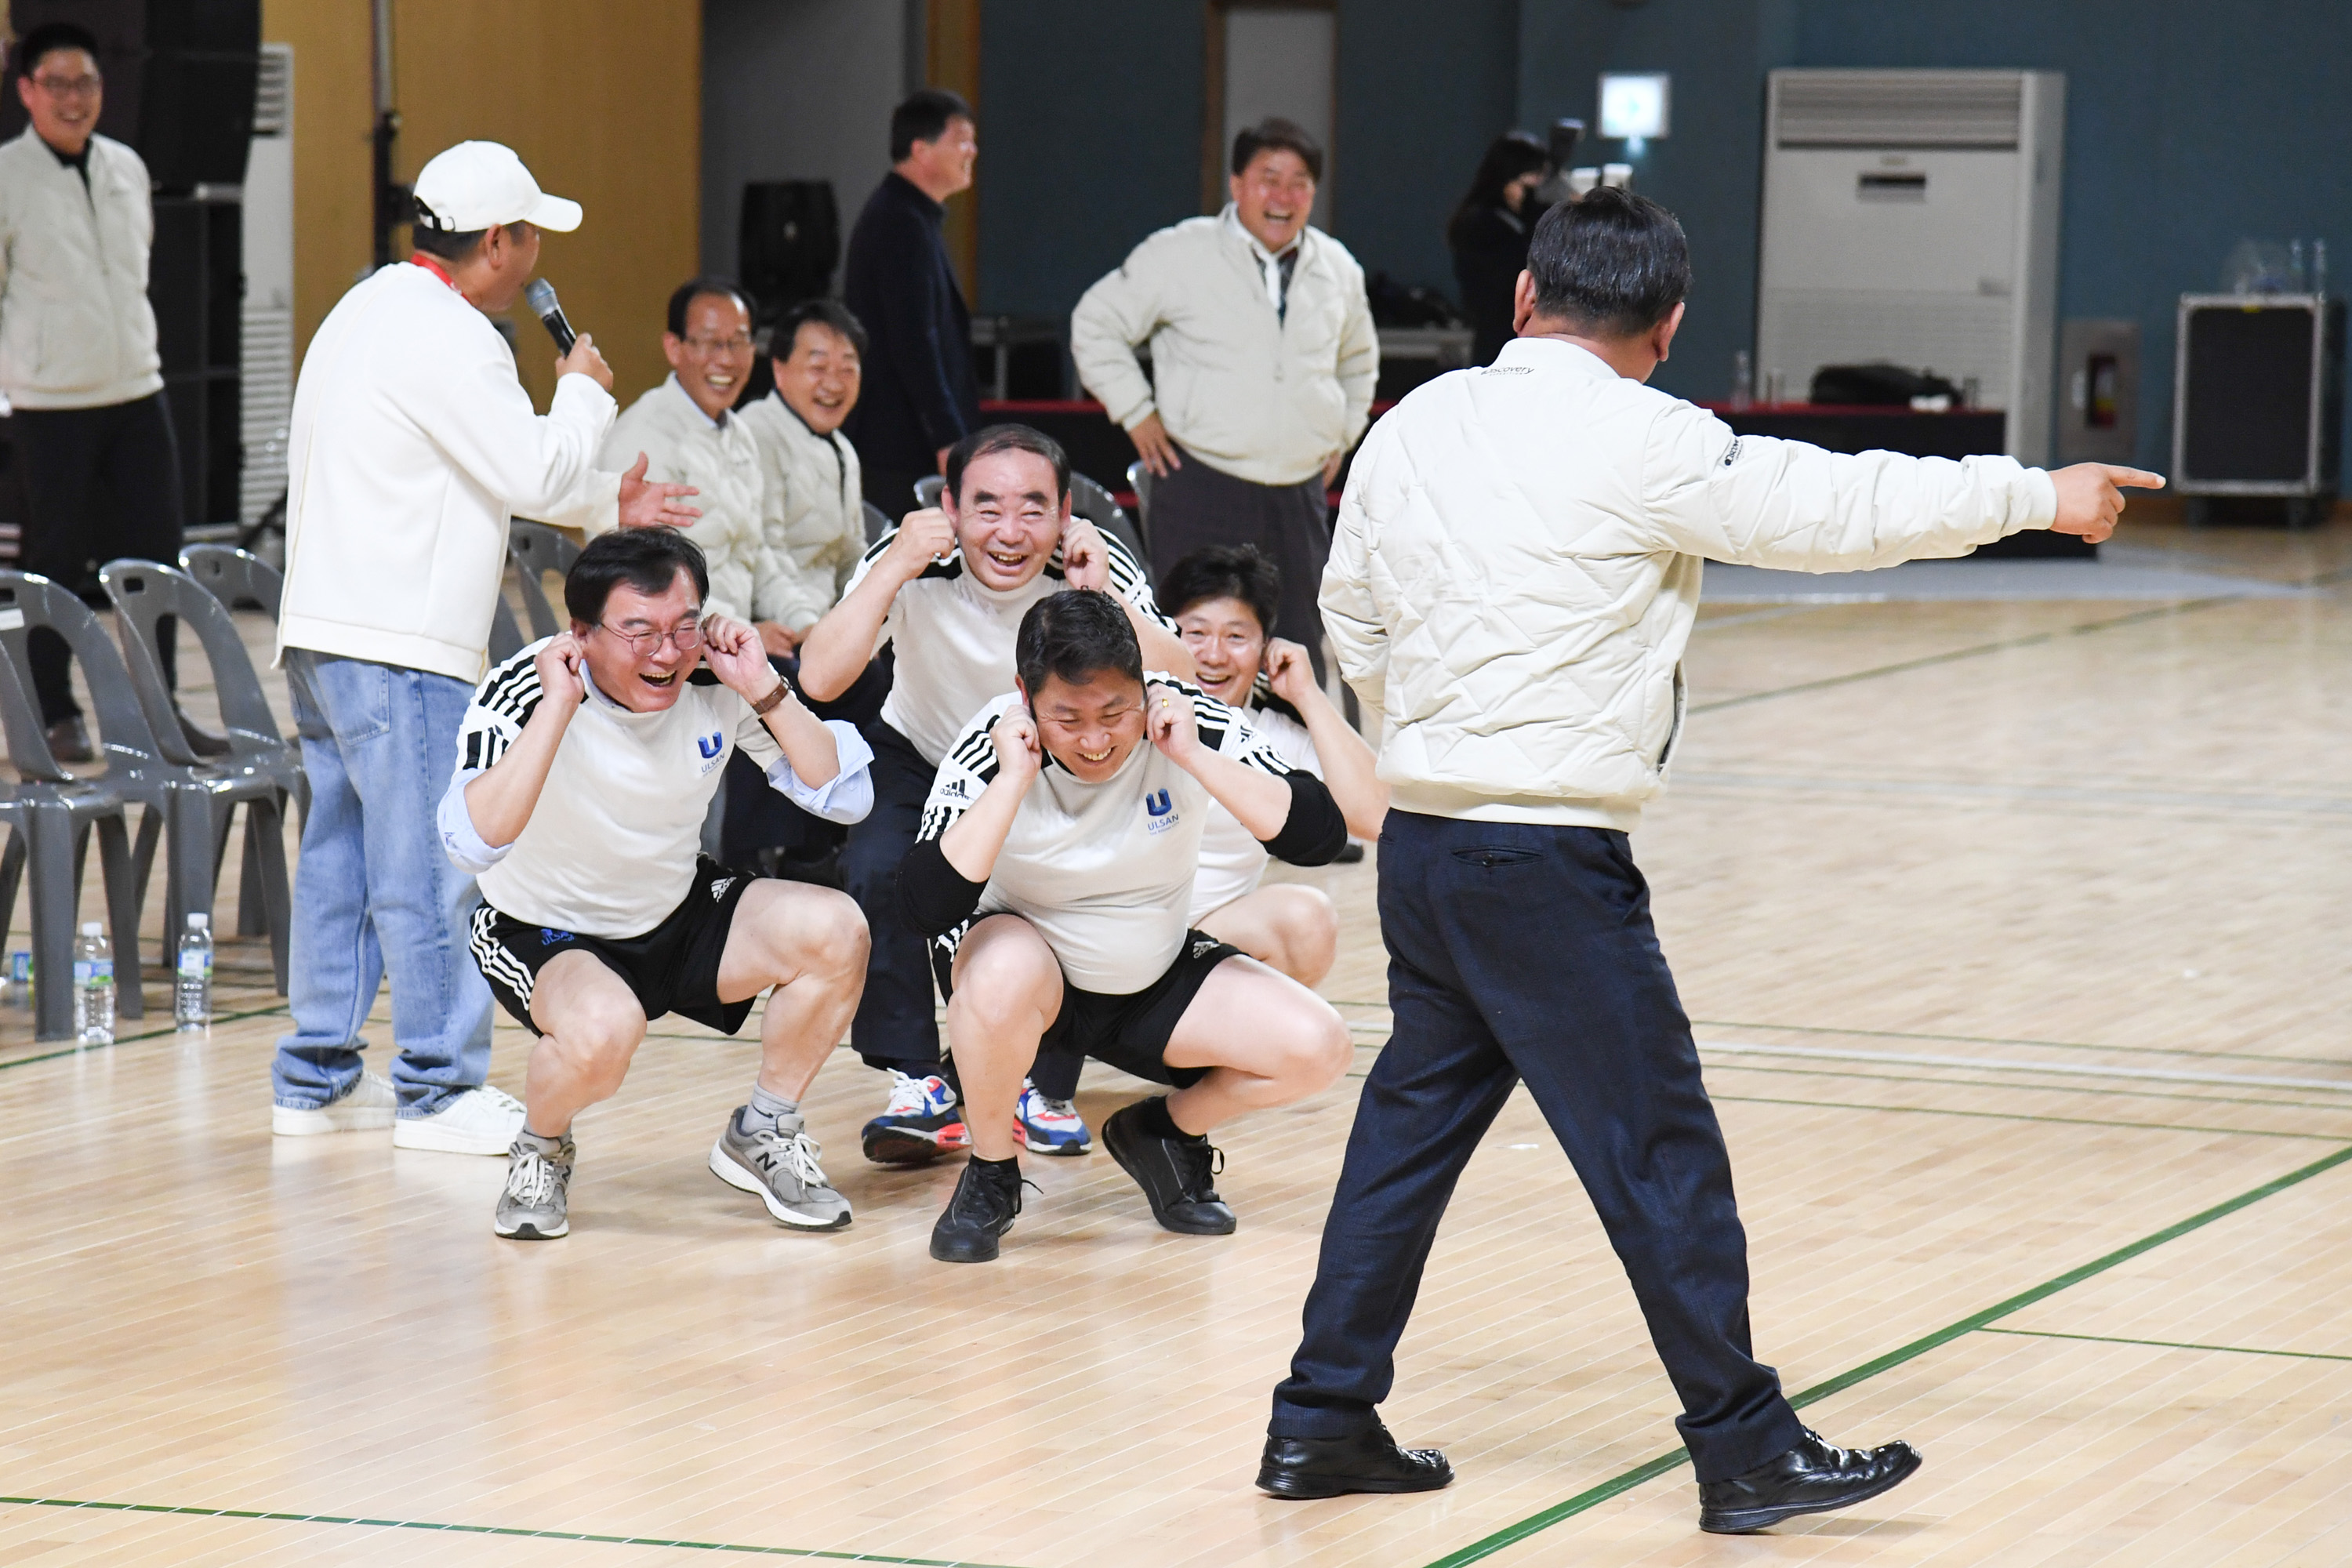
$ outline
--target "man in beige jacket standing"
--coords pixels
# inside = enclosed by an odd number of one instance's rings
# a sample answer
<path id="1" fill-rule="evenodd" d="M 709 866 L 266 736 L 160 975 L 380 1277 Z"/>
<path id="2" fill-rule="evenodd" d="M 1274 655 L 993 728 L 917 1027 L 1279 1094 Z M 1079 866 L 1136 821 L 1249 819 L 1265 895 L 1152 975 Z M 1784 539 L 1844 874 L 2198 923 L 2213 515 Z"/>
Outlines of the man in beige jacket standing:
<path id="1" fill-rule="evenodd" d="M 153 222 L 147 169 L 131 147 L 95 132 L 103 101 L 93 36 L 69 21 L 32 27 L 12 62 L 28 128 L 0 149 L 0 392 L 13 406 L 16 458 L 26 506 L 17 564 L 74 590 L 94 585 L 97 565 L 121 555 L 176 561 L 184 521 L 180 467 L 160 368 L 156 320 L 146 293 Z M 61 762 L 88 762 L 94 757 L 70 684 L 68 647 L 56 633 L 37 629 L 30 643 L 31 673 L 51 749 Z M 163 647 L 167 679 L 173 673 L 168 619 Z"/>
<path id="2" fill-rule="evenodd" d="M 2000 456 L 1925 460 L 1879 451 L 1854 456 L 1734 432 L 1709 413 L 1644 386 L 1680 326 L 1690 274 L 1681 226 L 1654 202 L 1607 187 L 1541 218 L 1517 289 L 1516 331 L 1493 366 L 1448 374 L 1410 394 L 1377 427 L 1352 470 L 1321 595 L 1343 676 L 1386 723 L 1378 772 L 1392 791 L 1378 865 L 1394 1031 L 1366 1079 L 1289 1377 L 1276 1390 L 1258 1485 L 1284 1498 L 1431 1489 L 1453 1479 L 1442 1453 L 1398 1448 L 1376 1415 L 1440 1218 L 1468 1158 L 1516 1086 L 1524 1081 L 1584 1184 L 1633 1288 L 1684 1412 L 1676 1422 L 1699 1480 L 1702 1531 L 1739 1533 L 1865 1500 L 1903 1481 L 1921 1462 L 1908 1444 L 1844 1450 L 1807 1431 L 1750 1344 L 1747 1252 L 1726 1148 L 1627 837 L 1659 788 L 1682 720 L 1681 658 L 1696 616 L 1703 559 L 1827 573 L 1949 555 L 2029 528 L 2106 538 L 2123 505 L 2118 485 L 2161 485 L 2158 476 L 2088 463 L 2049 474 Z"/>
<path id="3" fill-rule="evenodd" d="M 1083 296 L 1072 317 L 1072 351 L 1081 383 L 1126 430 L 1153 478 L 1146 521 L 1155 574 L 1203 546 L 1253 544 L 1278 563 L 1286 590 L 1273 633 L 1307 647 L 1319 678 L 1325 658 L 1315 592 L 1328 548 L 1327 489 L 1366 426 L 1378 371 L 1378 345 L 1360 267 L 1339 241 L 1307 225 L 1323 164 L 1321 147 L 1297 124 L 1272 118 L 1237 135 L 1231 158 L 1230 203 L 1217 216 L 1191 218 L 1150 236 Z M 1149 342 L 1152 371 L 1147 379 L 1135 350 Z"/>

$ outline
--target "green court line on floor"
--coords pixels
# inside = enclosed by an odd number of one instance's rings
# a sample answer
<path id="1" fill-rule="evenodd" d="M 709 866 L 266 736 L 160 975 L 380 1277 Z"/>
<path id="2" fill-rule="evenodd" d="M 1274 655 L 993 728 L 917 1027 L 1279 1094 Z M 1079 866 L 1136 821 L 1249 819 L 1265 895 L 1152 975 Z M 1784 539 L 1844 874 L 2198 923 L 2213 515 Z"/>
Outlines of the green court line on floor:
<path id="1" fill-rule="evenodd" d="M 1786 696 L 1809 693 L 2047 643 L 2071 637 L 2087 636 L 2144 622 L 2193 613 L 2218 605 L 2242 603 L 2246 595 L 2228 594 L 2155 607 L 2112 618 L 2008 638 L 1887 665 L 1700 703 L 1690 703 L 1687 712 L 1694 716 L 1757 703 Z"/>
<path id="2" fill-rule="evenodd" d="M 2352 1066 L 2352 1059 L 2292 1057 L 2260 1053 L 2202 1050 L 2021 1038 L 1979 1037 L 1906 1031 L 1693 1019 L 1694 1027 L 1791 1032 L 1874 1038 L 1889 1038 L 2104 1052 L 2273 1062 L 2301 1066 Z"/>
<path id="3" fill-rule="evenodd" d="M 2234 1104 L 2270 1110 L 2302 1110 L 2340 1115 L 2352 1111 L 2352 1106 L 2286 1099 L 2263 1100 L 2220 1094 L 2195 1094 L 2159 1089 L 2124 1090 L 1955 1078 L 1930 1078 L 1918 1075 L 1843 1069 L 1771 1067 L 1730 1061 L 1709 1064 L 1709 1071 L 1843 1079 L 1866 1082 L 1905 1083 L 1933 1087 L 1966 1087 L 2053 1095 L 2135 1099 L 2169 1099 L 2191 1104 Z M 2177 1130 L 2312 1138 L 2333 1142 L 2339 1135 L 2331 1133 L 2289 1133 L 2260 1134 L 2250 1129 L 2182 1127 Z M 2139 1126 L 2163 1125 L 2092 1119 L 2038 1117 L 2020 1113 L 2021 1119 L 2081 1122 L 2087 1125 Z M 1362 1079 L 1370 1072 L 1368 1068 L 1345 1073 L 1346 1078 Z M 1853 1105 L 1853 1109 L 1908 1109 L 1928 1110 L 1934 1108 L 1895 1108 Z M 1379 1053 L 1382 1047 L 1360 1043 L 1357 1048 Z M 1843 1106 L 1847 1102 L 1787 1101 L 1794 1105 L 1817 1103 Z M 1997 1115 L 2002 1113 L 1955 1111 L 1949 1114 Z M 1762 1099 L 1718 1094 L 1717 1099 Z"/>
<path id="4" fill-rule="evenodd" d="M 2099 1119 L 2056 1117 L 2030 1114 L 1908 1106 L 1896 1106 L 1710 1093 L 1711 1100 L 1828 1109 L 1897 1112 L 2083 1126 L 2177 1131 L 2204 1134 L 2283 1138 L 2340 1142 L 2342 1134 L 2299 1132 L 2174 1124 L 2146 1123 Z"/>
<path id="5" fill-rule="evenodd" d="M 102 1044 L 87 1045 L 76 1043 L 57 1049 L 0 1061 L 0 1070 L 109 1049 L 124 1045 L 159 1038 L 176 1037 L 178 1032 L 175 1026 L 163 1026 L 131 1035 L 120 1036 L 115 1040 Z M 215 1016 L 212 1022 L 216 1026 L 284 1011 L 286 1005 L 281 1003 L 272 1006 Z"/>
<path id="6" fill-rule="evenodd" d="M 928 1559 L 839 1551 L 391 1519 L 48 1498 L 0 1496 L 0 1504 L 262 1521 L 352 1526 L 604 1544 L 618 1544 L 891 1565 L 895 1568 L 995 1568 L 992 1565 L 959 1560 Z"/>
<path id="7" fill-rule="evenodd" d="M 1800 1408 L 1838 1394 L 2171 1241 L 2352 1161 L 2352 1143 L 2323 1157 L 1853 1368 L 1789 1396 L 1790 1405 Z M 1426 1568 L 1465 1568 L 1688 1462 L 1685 1451 L 1677 1450 L 1660 1456 L 1432 1562 Z"/>
<path id="8" fill-rule="evenodd" d="M 1873 1072 L 1852 1069 L 1811 1068 L 1761 1066 L 1734 1061 L 1710 1063 L 1708 1070 L 1782 1076 L 1827 1077 L 1869 1082 L 1906 1083 L 1935 1087 L 1966 1087 L 1990 1089 L 2013 1093 L 2135 1099 L 2169 1099 L 2191 1104 L 2233 1104 L 2269 1109 L 2297 1110 L 2342 1114 L 2352 1110 L 2352 1106 L 2290 1099 L 2256 1099 L 2235 1095 L 2190 1093 L 2179 1089 L 2116 1089 L 1959 1078 L 1933 1078 L 1914 1074 Z"/>
<path id="9" fill-rule="evenodd" d="M 2336 1354 L 2121 1337 L 1985 1327 L 1978 1332 L 2020 1337 L 2031 1337 L 2277 1357 L 2352 1363 L 2352 1354 Z"/>
<path id="10" fill-rule="evenodd" d="M 1784 1046 L 1723 1040 L 1699 1041 L 1699 1049 L 1735 1057 L 1748 1056 L 1875 1064 L 1907 1068 L 1976 1070 L 2057 1077 L 2117 1079 L 2137 1082 L 2193 1084 L 2251 1090 L 2309 1090 L 2352 1095 L 2352 1079 L 2311 1079 L 2268 1075 L 2202 1073 L 2095 1064 L 2069 1064 L 1898 1052 L 1848 1050 L 1822 1047 Z"/>

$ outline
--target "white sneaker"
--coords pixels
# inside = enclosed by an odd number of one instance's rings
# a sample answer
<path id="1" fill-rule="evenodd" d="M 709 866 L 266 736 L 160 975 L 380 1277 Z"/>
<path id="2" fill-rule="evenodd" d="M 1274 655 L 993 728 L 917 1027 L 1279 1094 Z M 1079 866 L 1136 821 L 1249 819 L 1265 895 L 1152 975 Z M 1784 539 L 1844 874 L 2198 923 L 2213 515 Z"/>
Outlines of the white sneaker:
<path id="1" fill-rule="evenodd" d="M 394 1143 L 398 1148 L 490 1156 L 505 1156 L 523 1129 L 526 1111 L 522 1103 L 496 1087 L 486 1086 L 467 1090 L 450 1099 L 438 1112 L 424 1117 L 403 1117 L 394 1123 Z"/>
<path id="2" fill-rule="evenodd" d="M 276 1105 L 272 1106 L 272 1131 L 278 1136 L 308 1136 L 346 1131 L 380 1130 L 393 1126 L 397 1104 L 397 1094 L 387 1078 L 364 1070 L 348 1091 L 321 1108 L 302 1109 Z"/>

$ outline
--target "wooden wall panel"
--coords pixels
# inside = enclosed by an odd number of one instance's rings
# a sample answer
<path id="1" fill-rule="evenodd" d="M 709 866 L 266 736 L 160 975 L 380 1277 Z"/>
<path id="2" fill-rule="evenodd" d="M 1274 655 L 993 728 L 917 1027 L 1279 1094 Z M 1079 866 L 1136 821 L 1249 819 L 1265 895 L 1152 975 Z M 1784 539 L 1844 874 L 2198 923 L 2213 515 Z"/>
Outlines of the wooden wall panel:
<path id="1" fill-rule="evenodd" d="M 979 116 L 981 159 L 975 169 L 975 187 L 949 199 L 944 225 L 945 242 L 967 301 L 978 309 L 978 182 L 986 177 L 986 110 L 981 100 L 982 0 L 929 0 L 925 40 L 928 85 L 959 93 Z"/>
<path id="2" fill-rule="evenodd" d="M 699 205 L 700 6 L 692 0 L 397 0 L 394 11 L 395 98 L 403 121 L 395 174 L 408 180 L 436 151 L 465 138 L 498 140 L 516 148 L 545 188 L 582 202 L 587 216 L 577 234 L 547 237 L 541 269 L 558 286 L 573 323 L 593 333 L 614 368 L 624 403 L 667 374 L 659 341 L 667 293 L 697 270 Z M 303 342 L 371 258 L 368 130 L 371 119 L 369 0 L 265 0 L 264 36 L 296 47 L 298 331 Z M 552 345 L 524 314 L 517 355 L 524 382 L 543 406 L 552 386 Z"/>

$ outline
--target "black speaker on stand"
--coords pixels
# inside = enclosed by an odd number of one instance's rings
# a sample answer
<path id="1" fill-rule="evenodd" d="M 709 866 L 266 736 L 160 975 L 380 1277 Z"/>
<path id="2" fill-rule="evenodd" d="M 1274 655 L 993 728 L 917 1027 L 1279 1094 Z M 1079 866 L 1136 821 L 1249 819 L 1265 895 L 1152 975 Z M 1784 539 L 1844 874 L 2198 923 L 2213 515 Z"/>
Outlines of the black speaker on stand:
<path id="1" fill-rule="evenodd" d="M 105 96 L 98 131 L 138 151 L 153 184 L 154 233 L 150 259 L 149 297 L 156 313 L 165 394 L 178 438 L 188 524 L 234 522 L 239 515 L 241 448 L 238 384 L 243 286 L 241 191 L 251 139 L 259 68 L 260 0 L 12 0 L 8 20 L 18 38 L 49 22 L 76 22 L 98 38 Z M 19 134 L 27 121 L 16 92 L 0 93 L 0 138 Z"/>

